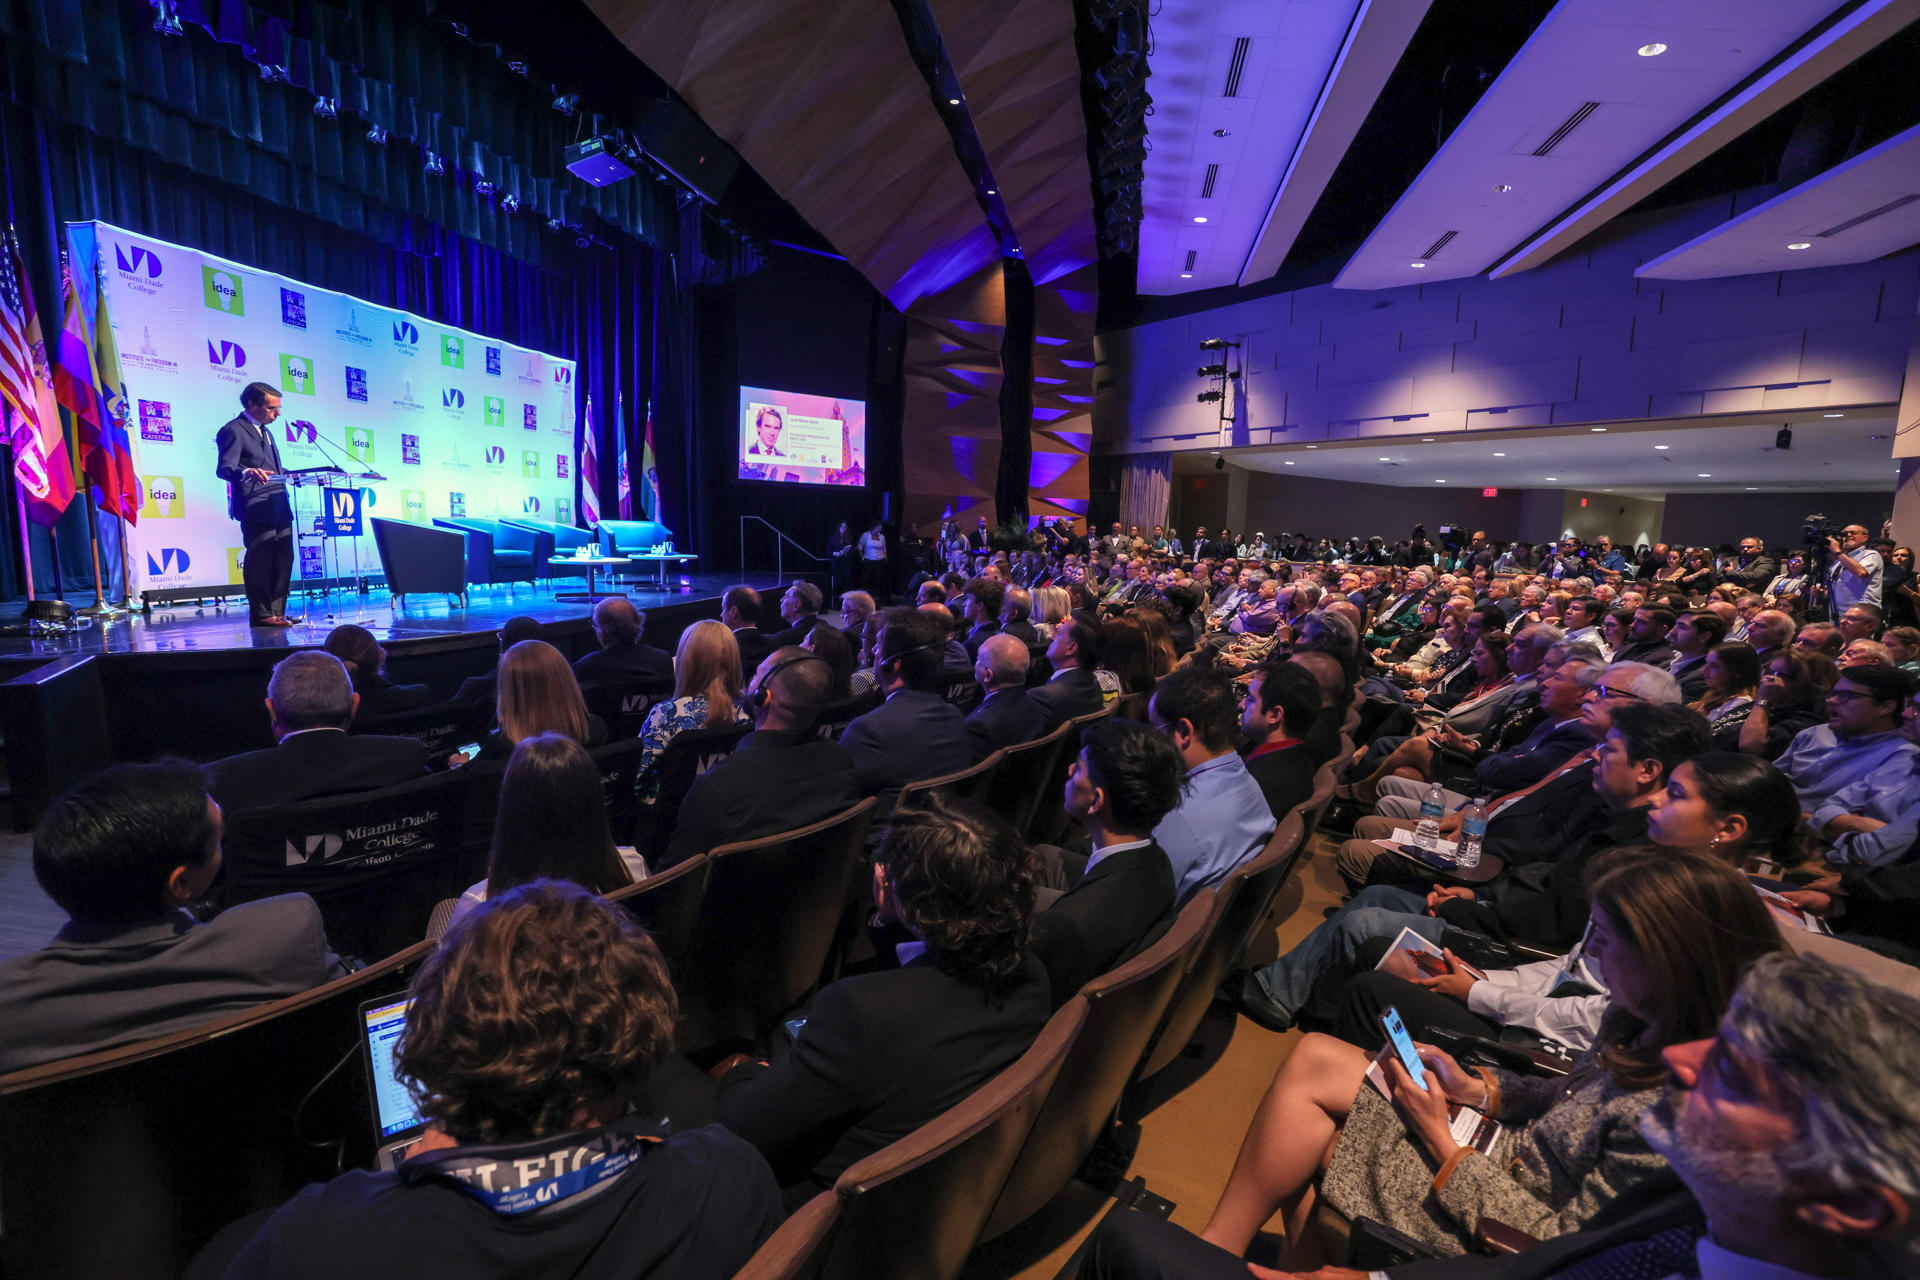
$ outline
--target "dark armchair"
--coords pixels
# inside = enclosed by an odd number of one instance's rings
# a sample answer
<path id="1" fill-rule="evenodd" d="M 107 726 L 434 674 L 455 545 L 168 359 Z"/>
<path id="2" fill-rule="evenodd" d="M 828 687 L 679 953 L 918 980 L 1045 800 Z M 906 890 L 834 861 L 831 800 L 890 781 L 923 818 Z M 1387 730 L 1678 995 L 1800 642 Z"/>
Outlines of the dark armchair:
<path id="1" fill-rule="evenodd" d="M 543 562 L 541 573 L 542 577 L 565 576 L 586 577 L 588 572 L 585 567 L 569 563 L 578 547 L 598 548 L 596 533 L 572 525 L 523 517 L 512 517 L 500 522 L 513 527 L 544 536 L 547 559 Z"/>
<path id="2" fill-rule="evenodd" d="M 467 551 L 467 581 L 476 584 L 525 581 L 531 583 L 545 574 L 544 559 L 551 554 L 551 542 L 530 530 L 515 528 L 502 522 L 475 518 L 434 518 L 435 526 L 465 535 Z"/>
<path id="3" fill-rule="evenodd" d="M 467 576 L 467 544 L 459 531 L 417 525 L 406 521 L 375 517 L 370 521 L 383 572 L 396 607 L 400 607 L 406 594 L 425 592 L 455 594 L 465 603 Z"/>

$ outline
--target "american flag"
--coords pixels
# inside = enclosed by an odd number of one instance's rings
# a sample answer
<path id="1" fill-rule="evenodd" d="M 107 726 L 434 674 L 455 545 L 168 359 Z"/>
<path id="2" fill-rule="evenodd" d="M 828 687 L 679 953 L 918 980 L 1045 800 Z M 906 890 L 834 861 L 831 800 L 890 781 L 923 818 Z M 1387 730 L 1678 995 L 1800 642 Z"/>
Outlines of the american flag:
<path id="1" fill-rule="evenodd" d="M 14 459 L 14 471 L 24 495 L 30 520 L 51 527 L 75 496 L 75 486 L 68 453 L 63 444 L 43 333 L 34 307 L 17 240 L 9 230 L 0 257 L 0 397 Z"/>
<path id="2" fill-rule="evenodd" d="M 585 398 L 584 422 L 580 445 L 578 469 L 581 487 L 581 511 L 586 527 L 593 528 L 599 523 L 601 509 L 598 488 L 598 469 L 596 435 L 591 395 Z"/>

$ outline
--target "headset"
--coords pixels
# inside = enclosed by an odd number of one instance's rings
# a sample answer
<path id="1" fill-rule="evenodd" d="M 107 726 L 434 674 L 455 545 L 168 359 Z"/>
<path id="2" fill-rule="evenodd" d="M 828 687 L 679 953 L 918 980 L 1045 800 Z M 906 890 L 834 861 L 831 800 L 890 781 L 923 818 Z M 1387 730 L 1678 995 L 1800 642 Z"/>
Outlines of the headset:
<path id="1" fill-rule="evenodd" d="M 809 661 L 826 663 L 826 659 L 810 652 L 805 654 L 786 659 L 769 670 L 758 682 L 749 696 L 749 703 L 756 708 L 765 708 L 770 700 L 769 688 L 774 678 L 780 673 L 790 667 Z"/>
<path id="2" fill-rule="evenodd" d="M 877 661 L 877 667 L 883 669 L 891 666 L 897 670 L 899 660 L 911 654 L 933 650 L 946 650 L 947 640 L 937 640 L 907 648 L 881 658 Z"/>

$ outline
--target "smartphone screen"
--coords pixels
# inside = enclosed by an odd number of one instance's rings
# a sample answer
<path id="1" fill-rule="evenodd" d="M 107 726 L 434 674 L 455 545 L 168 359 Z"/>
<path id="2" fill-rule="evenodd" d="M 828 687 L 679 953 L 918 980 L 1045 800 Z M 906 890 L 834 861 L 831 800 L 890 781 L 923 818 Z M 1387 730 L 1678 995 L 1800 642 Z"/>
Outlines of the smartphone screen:
<path id="1" fill-rule="evenodd" d="M 481 750 L 481 743 L 474 742 L 457 747 L 457 751 L 466 757 L 469 763 L 476 758 Z"/>
<path id="2" fill-rule="evenodd" d="M 783 1029 L 789 1043 L 797 1041 L 800 1033 L 808 1021 L 805 1017 L 791 1018 L 783 1022 Z"/>
<path id="3" fill-rule="evenodd" d="M 1415 1084 L 1424 1090 L 1428 1088 L 1427 1075 L 1397 1009 L 1391 1006 L 1380 1018 L 1387 1037 Z"/>

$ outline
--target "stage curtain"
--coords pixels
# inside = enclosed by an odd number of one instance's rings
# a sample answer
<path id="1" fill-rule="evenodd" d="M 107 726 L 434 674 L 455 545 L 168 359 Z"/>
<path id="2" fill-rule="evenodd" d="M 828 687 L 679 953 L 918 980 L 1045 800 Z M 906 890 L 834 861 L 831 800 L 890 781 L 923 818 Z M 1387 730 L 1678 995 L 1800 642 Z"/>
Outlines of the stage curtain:
<path id="1" fill-rule="evenodd" d="M 1119 520 L 1124 528 L 1137 524 L 1145 530 L 1166 523 L 1170 501 L 1171 452 L 1150 452 L 1127 455 L 1122 466 Z"/>

